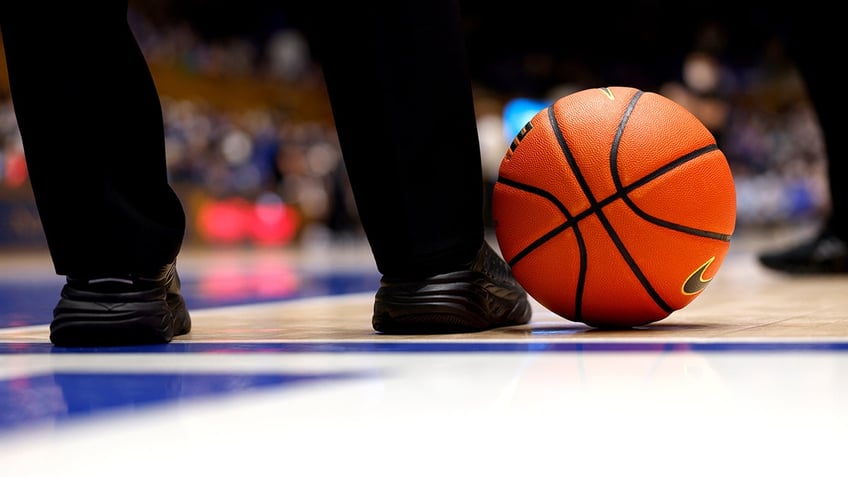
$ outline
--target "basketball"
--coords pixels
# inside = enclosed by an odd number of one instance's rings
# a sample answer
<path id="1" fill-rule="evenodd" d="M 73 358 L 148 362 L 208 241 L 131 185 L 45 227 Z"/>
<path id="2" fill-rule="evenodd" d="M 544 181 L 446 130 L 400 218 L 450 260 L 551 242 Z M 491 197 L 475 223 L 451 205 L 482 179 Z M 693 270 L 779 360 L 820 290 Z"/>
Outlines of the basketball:
<path id="1" fill-rule="evenodd" d="M 729 165 L 711 132 L 683 106 L 658 94 L 627 87 L 586 89 L 563 96 L 536 114 L 517 134 L 502 159 L 492 193 L 492 218 L 497 242 L 516 279 L 538 303 L 563 318 L 600 328 L 631 328 L 662 320 L 700 295 L 717 273 L 728 251 L 736 220 L 736 193 Z"/>

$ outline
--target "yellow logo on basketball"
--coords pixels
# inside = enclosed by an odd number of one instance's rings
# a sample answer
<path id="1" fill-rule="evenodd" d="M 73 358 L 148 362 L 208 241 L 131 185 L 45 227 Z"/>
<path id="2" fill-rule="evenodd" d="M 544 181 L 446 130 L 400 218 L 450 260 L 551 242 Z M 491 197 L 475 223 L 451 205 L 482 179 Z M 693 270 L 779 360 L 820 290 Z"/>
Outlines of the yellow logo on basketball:
<path id="1" fill-rule="evenodd" d="M 599 88 L 600 91 L 611 100 L 615 100 L 614 93 L 607 87 L 602 87 L 604 88 Z"/>
<path id="2" fill-rule="evenodd" d="M 704 280 L 703 276 L 707 268 L 712 264 L 716 257 L 714 256 L 689 275 L 683 284 L 681 290 L 682 294 L 687 295 L 693 295 L 702 291 L 712 280 L 712 278 Z"/>

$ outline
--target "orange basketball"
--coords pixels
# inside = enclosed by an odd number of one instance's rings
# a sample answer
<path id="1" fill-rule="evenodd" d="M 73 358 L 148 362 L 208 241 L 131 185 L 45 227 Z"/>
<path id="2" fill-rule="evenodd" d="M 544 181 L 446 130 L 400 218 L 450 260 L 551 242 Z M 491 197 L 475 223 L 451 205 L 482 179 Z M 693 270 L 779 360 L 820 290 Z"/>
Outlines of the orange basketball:
<path id="1" fill-rule="evenodd" d="M 732 175 L 726 159 L 709 130 L 685 108 L 664 96 L 624 86 L 583 90 L 563 97 L 534 115 L 514 139 L 501 162 L 492 200 L 493 222 L 498 243 L 515 276 L 533 298 L 549 310 L 569 320 L 597 327 L 633 327 L 659 321 L 693 301 L 715 276 L 728 250 L 736 219 L 736 196 Z"/>

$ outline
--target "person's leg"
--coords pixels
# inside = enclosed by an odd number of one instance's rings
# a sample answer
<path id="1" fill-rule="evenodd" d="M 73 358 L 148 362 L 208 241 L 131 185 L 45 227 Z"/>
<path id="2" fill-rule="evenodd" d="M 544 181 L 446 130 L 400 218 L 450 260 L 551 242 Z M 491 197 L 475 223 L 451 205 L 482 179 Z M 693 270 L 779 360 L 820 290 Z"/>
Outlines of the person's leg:
<path id="1" fill-rule="evenodd" d="M 308 33 L 323 69 L 344 158 L 364 230 L 384 280 L 375 304 L 374 325 L 378 331 L 411 332 L 470 331 L 527 322 L 531 314 L 523 290 L 515 283 L 504 263 L 485 245 L 483 207 L 484 190 L 472 87 L 467 69 L 464 33 L 458 3 L 451 0 L 423 0 L 404 2 L 333 2 L 333 9 L 312 17 Z M 491 283 L 488 290 L 485 285 L 467 283 L 476 280 Z M 488 276 L 478 270 L 486 264 Z M 435 282 L 443 283 L 440 296 Z"/>
<path id="2" fill-rule="evenodd" d="M 66 3 L 4 2 L 0 16 L 14 107 L 22 138 L 30 177 L 44 231 L 58 275 L 96 275 L 155 270 L 177 258 L 186 225 L 182 207 L 167 182 L 162 111 L 151 76 L 128 25 L 126 2 L 91 5 Z"/>
<path id="3" fill-rule="evenodd" d="M 56 344 L 114 344 L 125 341 L 168 341 L 172 335 L 187 332 L 190 326 L 173 265 L 184 237 L 185 217 L 180 201 L 167 182 L 162 112 L 156 90 L 144 58 L 127 22 L 127 1 L 93 5 L 64 3 L 4 2 L 0 8 L 0 22 L 15 114 L 20 130 L 33 191 L 56 273 L 69 277 L 62 298 L 54 311 L 51 338 Z"/>
<path id="4" fill-rule="evenodd" d="M 475 254 L 483 239 L 482 195 L 483 183 L 470 81 L 465 68 L 462 34 L 453 2 L 439 1 L 430 2 L 333 2 L 337 7 L 319 20 L 321 30 L 313 32 L 319 58 L 322 63 L 344 156 L 365 231 L 373 249 L 378 269 L 386 275 L 428 275 L 467 263 Z"/>
<path id="5" fill-rule="evenodd" d="M 840 76 L 833 73 L 833 63 L 826 55 L 814 54 L 816 46 L 810 43 L 795 55 L 797 64 L 804 80 L 809 98 L 817 115 L 827 157 L 829 194 L 831 206 L 827 225 L 832 232 L 844 240 L 848 241 L 848 189 L 845 185 L 845 181 L 848 177 L 848 145 L 841 137 L 844 118 L 843 114 L 847 101 L 840 95 L 835 95 L 833 91 L 839 91 L 843 86 Z M 820 46 L 827 43 L 819 43 Z"/>
<path id="6" fill-rule="evenodd" d="M 841 77 L 833 73 L 833 59 L 826 54 L 840 28 L 837 17 L 826 13 L 827 9 L 819 9 L 812 5 L 805 5 L 805 9 L 793 10 L 790 17 L 779 20 L 787 47 L 804 81 L 808 95 L 817 116 L 824 143 L 828 166 L 828 177 L 831 209 L 818 234 L 808 240 L 783 250 L 767 252 L 760 255 L 759 260 L 765 266 L 775 270 L 792 273 L 848 273 L 848 190 L 843 183 L 848 176 L 848 145 L 841 139 L 842 115 L 846 102 L 843 95 L 835 94 L 841 87 Z"/>

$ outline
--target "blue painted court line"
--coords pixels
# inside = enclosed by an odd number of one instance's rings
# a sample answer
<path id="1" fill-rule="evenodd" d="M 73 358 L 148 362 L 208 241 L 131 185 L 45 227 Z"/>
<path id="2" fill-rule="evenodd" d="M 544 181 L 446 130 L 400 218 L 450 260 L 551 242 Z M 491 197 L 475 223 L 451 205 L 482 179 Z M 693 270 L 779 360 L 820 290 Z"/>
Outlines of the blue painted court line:
<path id="1" fill-rule="evenodd" d="M 261 342 L 229 343 L 197 343 L 182 341 L 159 345 L 89 348 L 65 348 L 55 347 L 48 343 L 0 343 L 0 354 L 58 354 L 193 353 L 215 353 L 226 354 L 249 353 L 475 353 L 488 352 L 513 353 L 633 352 L 848 352 L 848 342 L 832 341 L 735 342 L 731 341 L 689 342 L 682 340 L 662 342 L 654 341 L 585 341 L 581 342 L 567 341 L 551 342 L 529 341 L 469 341 L 390 341 L 356 342 L 346 341 L 265 343 Z"/>
<path id="2" fill-rule="evenodd" d="M 192 398 L 224 396 L 262 389 L 285 389 L 317 382 L 330 382 L 368 377 L 365 373 L 214 373 L 85 373 L 59 372 L 59 373 L 24 376 L 0 381 L 0 433 L 28 425 L 45 422 L 60 423 L 110 411 L 142 409 Z"/>

